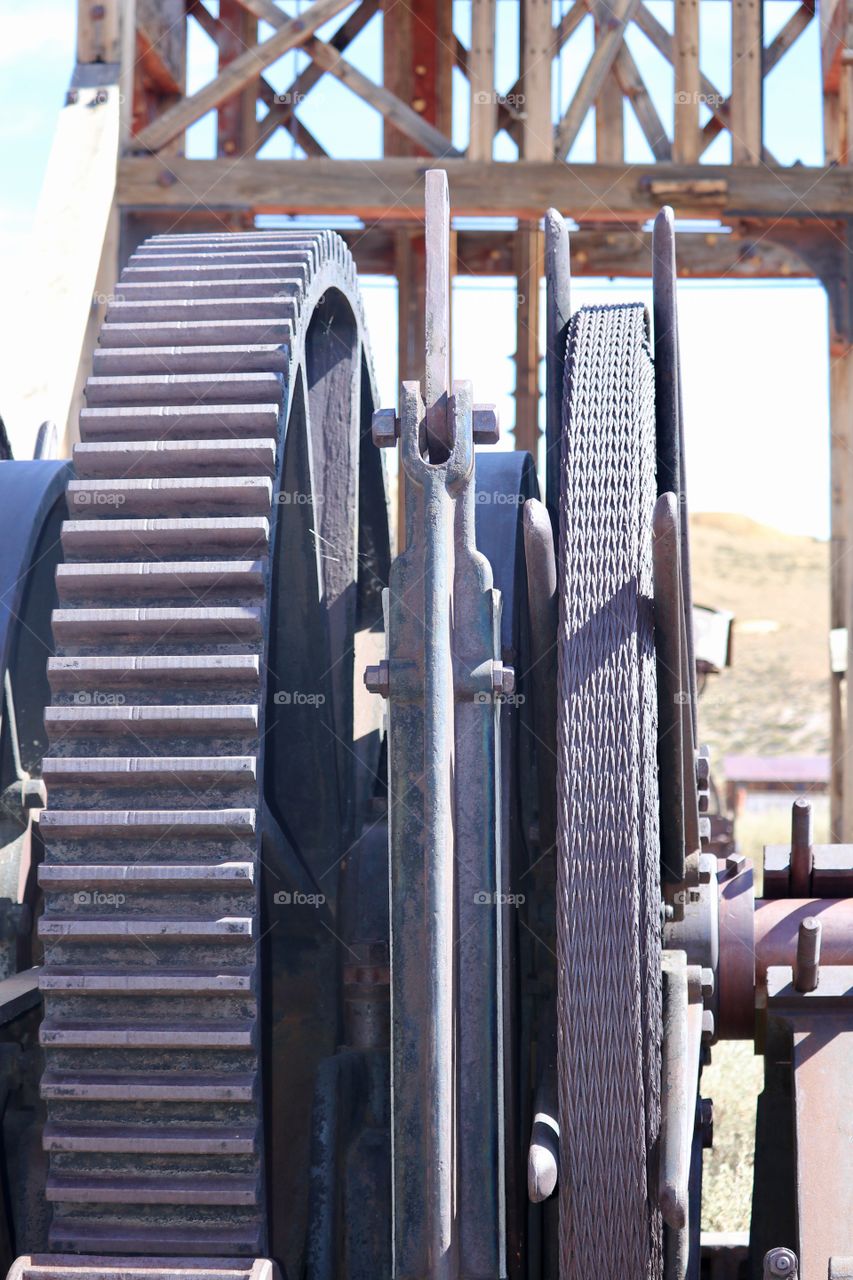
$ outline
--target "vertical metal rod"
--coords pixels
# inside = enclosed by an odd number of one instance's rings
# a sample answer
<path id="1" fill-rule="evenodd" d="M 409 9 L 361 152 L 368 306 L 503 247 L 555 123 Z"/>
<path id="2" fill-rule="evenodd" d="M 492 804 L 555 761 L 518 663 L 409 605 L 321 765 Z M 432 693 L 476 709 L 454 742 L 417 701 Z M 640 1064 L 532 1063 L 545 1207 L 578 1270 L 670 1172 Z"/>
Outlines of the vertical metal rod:
<path id="1" fill-rule="evenodd" d="M 426 350 L 424 399 L 426 411 L 426 431 L 430 460 L 434 462 L 445 461 L 452 443 L 448 410 L 450 330 L 450 206 L 447 176 L 444 170 L 428 170 L 425 176 L 426 276 L 425 325 Z"/>
<path id="2" fill-rule="evenodd" d="M 813 824 L 811 803 L 804 797 L 799 797 L 794 802 L 792 808 L 791 855 L 790 872 L 790 892 L 792 897 L 805 898 L 810 896 L 813 855 Z"/>
<path id="3" fill-rule="evenodd" d="M 816 917 L 808 917 L 800 923 L 798 934 L 796 959 L 794 969 L 794 983 L 797 990 L 804 993 L 816 991 L 819 983 L 820 956 L 822 925 Z"/>
<path id="4" fill-rule="evenodd" d="M 546 451 L 545 482 L 546 502 L 556 545 L 559 534 L 560 446 L 562 426 L 563 371 L 570 314 L 570 245 L 568 227 L 557 210 L 552 208 L 545 215 L 546 336 Z"/>

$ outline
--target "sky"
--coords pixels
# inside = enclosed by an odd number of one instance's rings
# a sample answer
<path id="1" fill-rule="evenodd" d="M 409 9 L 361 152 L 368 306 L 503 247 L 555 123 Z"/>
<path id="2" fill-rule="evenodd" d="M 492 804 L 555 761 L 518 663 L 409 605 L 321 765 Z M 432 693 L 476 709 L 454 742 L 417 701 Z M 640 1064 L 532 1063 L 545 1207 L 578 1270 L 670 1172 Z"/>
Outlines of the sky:
<path id="1" fill-rule="evenodd" d="M 689 497 L 692 510 L 738 512 L 791 533 L 827 537 L 829 517 L 829 464 L 827 307 L 823 287 L 810 281 L 754 282 L 680 281 L 679 298 Z M 2 360 L 15 326 L 14 296 L 27 288 L 30 229 L 55 126 L 73 65 L 76 0 L 0 0 L 0 405 L 18 457 L 30 457 L 38 423 L 23 422 L 11 402 L 9 371 Z M 516 281 L 466 277 L 455 280 L 453 304 L 453 377 L 471 379 L 477 401 L 497 403 L 503 426 L 512 428 Z M 818 28 L 814 21 L 768 78 L 765 94 L 765 143 L 780 163 L 822 163 Z M 370 158 L 381 153 L 381 119 L 340 83 L 327 76 L 299 108 L 305 123 L 331 154 L 343 158 Z M 386 278 L 364 277 L 362 286 L 382 404 L 397 402 L 395 285 Z M 720 0 L 701 0 L 701 67 L 723 94 L 730 88 L 730 5 Z M 629 29 L 628 41 L 665 125 L 672 130 L 672 72 L 638 29 Z M 565 48 L 553 77 L 554 114 L 567 104 L 591 51 L 591 19 L 586 19 Z M 517 76 L 517 7 L 515 0 L 499 0 L 495 88 L 507 92 Z M 647 281 L 581 279 L 573 282 L 572 305 L 652 299 Z M 381 78 L 381 18 L 375 18 L 349 48 L 347 58 L 373 79 Z M 215 74 L 215 49 L 193 22 L 188 57 L 190 92 Z M 455 72 L 452 135 L 457 146 L 466 146 L 468 122 L 467 81 Z M 187 155 L 212 155 L 215 123 L 212 113 L 188 132 Z M 796 0 L 765 0 L 765 44 L 798 6 Z M 626 107 L 626 161 L 641 164 L 651 155 L 630 110 Z M 276 88 L 284 90 L 307 59 L 294 51 L 266 73 Z M 590 113 L 569 158 L 574 164 L 594 160 L 594 123 Z M 471 0 L 454 0 L 454 28 L 466 45 L 470 35 Z M 291 138 L 279 130 L 261 154 L 272 157 L 301 156 Z M 722 134 L 702 158 L 711 163 L 729 160 L 729 139 Z M 649 0 L 649 9 L 671 31 L 673 0 Z M 496 140 L 495 159 L 512 161 L 515 147 L 504 133 Z M 555 18 L 568 8 L 568 0 L 554 0 Z M 280 5 L 289 14 L 304 6 L 294 2 Z M 504 431 L 503 447 L 512 447 L 511 432 Z M 219 0 L 208 0 L 214 14 Z"/>

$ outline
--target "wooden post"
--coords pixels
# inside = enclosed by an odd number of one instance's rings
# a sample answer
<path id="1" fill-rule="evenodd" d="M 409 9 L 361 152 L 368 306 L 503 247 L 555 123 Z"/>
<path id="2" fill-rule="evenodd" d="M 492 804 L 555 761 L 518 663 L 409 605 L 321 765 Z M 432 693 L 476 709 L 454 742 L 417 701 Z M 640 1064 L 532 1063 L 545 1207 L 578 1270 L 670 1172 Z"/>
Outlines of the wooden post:
<path id="1" fill-rule="evenodd" d="M 595 104 L 596 162 L 602 164 L 621 164 L 624 158 L 624 100 L 621 87 L 614 68 L 610 68 Z M 595 37 L 597 46 L 606 32 L 610 10 L 608 5 L 597 3 L 595 13 Z"/>
<path id="2" fill-rule="evenodd" d="M 763 0 L 732 0 L 732 90 L 730 124 L 732 140 L 732 164 L 759 164 L 762 158 L 763 110 L 763 80 L 762 76 L 763 34 Z"/>
<path id="3" fill-rule="evenodd" d="M 523 116 L 520 155 L 525 160 L 552 160 L 554 155 L 553 128 L 551 114 L 551 72 L 554 47 L 554 32 L 551 19 L 551 0 L 522 0 L 521 17 L 521 68 L 520 81 L 523 98 Z"/>
<path id="4" fill-rule="evenodd" d="M 675 0 L 675 35 L 674 39 L 675 83 L 673 158 L 674 163 L 694 164 L 698 161 L 701 149 L 701 133 L 699 124 L 700 80 L 699 57 L 699 0 Z"/>
<path id="5" fill-rule="evenodd" d="M 251 81 L 242 91 L 219 105 L 217 115 L 217 153 L 224 156 L 242 156 L 251 150 L 256 128 L 256 106 L 259 83 L 257 79 Z M 219 0 L 218 65 L 220 71 L 230 62 L 256 44 L 258 37 L 258 20 L 236 0 Z"/>
<path id="6" fill-rule="evenodd" d="M 452 81 L 453 57 L 452 0 L 426 0 L 415 6 L 404 0 L 383 0 L 383 85 L 426 121 L 448 136 L 452 128 Z M 384 132 L 384 155 L 427 155 L 426 150 L 415 145 L 387 120 Z"/>
<path id="7" fill-rule="evenodd" d="M 544 270 L 544 249 L 542 232 L 538 222 L 519 222 L 515 240 L 517 291 L 516 385 L 515 392 L 516 415 L 515 428 L 515 449 L 529 451 L 538 465 L 539 425 L 539 282 Z"/>
<path id="8" fill-rule="evenodd" d="M 472 160 L 491 160 L 497 121 L 497 102 L 494 71 L 495 11 L 496 0 L 472 0 L 472 31 L 469 61 L 470 101 L 470 137 L 467 157 Z"/>

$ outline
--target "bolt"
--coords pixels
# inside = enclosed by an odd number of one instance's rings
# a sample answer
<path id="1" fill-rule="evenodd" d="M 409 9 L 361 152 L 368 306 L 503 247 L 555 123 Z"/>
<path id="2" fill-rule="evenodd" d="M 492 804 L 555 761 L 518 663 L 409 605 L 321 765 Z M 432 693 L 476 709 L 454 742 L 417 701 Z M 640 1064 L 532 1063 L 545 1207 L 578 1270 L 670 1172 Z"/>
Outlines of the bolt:
<path id="1" fill-rule="evenodd" d="M 713 873 L 713 869 L 717 861 L 707 855 L 700 855 L 699 862 L 698 879 L 700 885 L 706 885 L 712 883 Z"/>
<path id="2" fill-rule="evenodd" d="M 715 977 L 712 968 L 702 968 L 701 973 L 701 988 L 703 1000 L 708 1000 L 712 998 L 715 990 Z"/>
<path id="3" fill-rule="evenodd" d="M 707 747 L 701 747 L 696 758 L 696 772 L 697 784 L 701 787 L 707 787 L 710 780 L 710 760 Z"/>
<path id="4" fill-rule="evenodd" d="M 710 796 L 708 790 L 699 790 L 697 793 L 697 799 L 698 811 L 703 814 L 708 812 L 710 805 Z"/>
<path id="5" fill-rule="evenodd" d="M 105 16 L 105 6 L 102 4 L 94 4 L 90 10 L 90 15 L 92 19 L 96 21 L 103 20 Z"/>
<path id="6" fill-rule="evenodd" d="M 108 100 L 108 91 L 105 89 L 99 89 L 96 93 L 94 99 L 95 105 L 104 105 Z"/>
<path id="7" fill-rule="evenodd" d="M 730 876 L 735 876 L 744 870 L 746 862 L 745 856 L 738 853 L 727 855 L 726 862 L 726 870 Z"/>
<path id="8" fill-rule="evenodd" d="M 364 679 L 365 686 L 370 693 L 378 694 L 384 697 L 389 697 L 390 681 L 390 668 L 387 660 L 383 660 L 377 665 L 370 665 L 365 668 Z"/>
<path id="9" fill-rule="evenodd" d="M 483 404 L 474 404 L 473 409 L 473 435 L 474 443 L 482 445 L 496 444 L 499 439 L 499 422 L 497 409 L 495 405 Z"/>
<path id="10" fill-rule="evenodd" d="M 700 1098 L 698 1104 L 698 1113 L 697 1117 L 702 1139 L 703 1149 L 713 1149 L 713 1129 L 714 1113 L 713 1100 L 709 1098 Z"/>
<path id="11" fill-rule="evenodd" d="M 797 1257 L 790 1249 L 783 1247 L 778 1247 L 767 1252 L 764 1257 L 763 1268 L 764 1280 L 777 1280 L 777 1278 L 784 1278 L 784 1280 L 796 1280 L 798 1269 Z"/>
<path id="12" fill-rule="evenodd" d="M 794 983 L 797 990 L 805 993 L 814 991 L 818 988 L 820 971 L 820 957 L 822 926 L 819 920 L 811 916 L 802 920 L 799 926 L 797 944 L 796 959 L 794 967 Z"/>
<path id="13" fill-rule="evenodd" d="M 513 694 L 515 687 L 515 672 L 513 668 L 497 660 L 492 662 L 492 688 L 494 692 L 507 696 Z"/>
<path id="14" fill-rule="evenodd" d="M 66 105 L 75 105 L 79 100 L 79 90 L 72 88 L 66 92 Z"/>
<path id="15" fill-rule="evenodd" d="M 715 1036 L 715 1021 L 713 1013 L 705 1009 L 702 1016 L 702 1039 L 704 1043 L 709 1044 L 712 1042 Z"/>
<path id="16" fill-rule="evenodd" d="M 382 448 L 394 446 L 399 435 L 399 420 L 394 408 L 385 408 L 374 411 L 372 422 L 372 436 L 374 444 L 378 447 Z"/>

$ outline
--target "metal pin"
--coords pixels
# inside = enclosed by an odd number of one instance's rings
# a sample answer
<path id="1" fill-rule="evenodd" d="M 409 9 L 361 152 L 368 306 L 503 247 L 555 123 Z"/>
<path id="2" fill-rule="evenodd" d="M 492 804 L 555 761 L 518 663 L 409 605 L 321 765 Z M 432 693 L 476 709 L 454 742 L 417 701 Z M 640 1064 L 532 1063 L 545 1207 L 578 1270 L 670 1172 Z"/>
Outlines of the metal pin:
<path id="1" fill-rule="evenodd" d="M 799 797 L 794 802 L 792 808 L 791 858 L 790 871 L 791 896 L 798 898 L 809 898 L 813 856 L 813 831 L 811 803 L 805 797 Z"/>
<path id="2" fill-rule="evenodd" d="M 797 1280 L 798 1272 L 798 1264 L 796 1255 L 790 1249 L 783 1247 L 776 1247 L 765 1254 L 763 1265 L 763 1272 L 764 1280 Z"/>
<path id="3" fill-rule="evenodd" d="M 820 947 L 822 928 L 820 921 L 814 917 L 807 917 L 800 924 L 798 934 L 796 960 L 794 970 L 794 980 L 796 989 L 801 992 L 812 992 L 817 989 L 819 981 Z"/>

